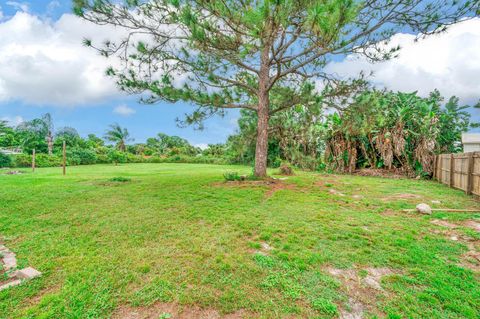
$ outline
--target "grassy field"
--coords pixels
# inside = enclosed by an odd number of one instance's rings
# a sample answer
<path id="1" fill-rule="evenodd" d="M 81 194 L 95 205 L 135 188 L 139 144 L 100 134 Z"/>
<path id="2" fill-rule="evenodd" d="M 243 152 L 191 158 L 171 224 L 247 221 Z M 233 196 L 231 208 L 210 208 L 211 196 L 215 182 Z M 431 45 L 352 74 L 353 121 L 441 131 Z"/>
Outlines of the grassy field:
<path id="1" fill-rule="evenodd" d="M 68 175 L 63 177 L 59 168 L 38 169 L 34 174 L 0 175 L 0 241 L 16 253 L 20 267 L 31 266 L 41 271 L 43 276 L 19 286 L 0 292 L 0 318 L 169 318 L 170 314 L 194 318 L 334 318 L 361 313 L 364 318 L 480 318 L 480 277 L 478 261 L 471 257 L 474 250 L 480 251 L 480 234 L 471 227 L 472 221 L 480 222 L 480 214 L 438 213 L 428 216 L 400 212 L 421 202 L 441 201 L 432 207 L 479 208 L 480 204 L 472 198 L 438 183 L 427 181 L 302 173 L 271 185 L 257 182 L 225 183 L 221 174 L 230 169 L 247 174 L 251 168 L 184 164 L 133 164 L 117 166 L 101 165 L 68 168 Z M 377 281 L 381 287 L 374 288 L 367 281 L 376 270 L 387 274 Z M 113 177 L 126 177 L 127 181 L 112 181 Z"/>

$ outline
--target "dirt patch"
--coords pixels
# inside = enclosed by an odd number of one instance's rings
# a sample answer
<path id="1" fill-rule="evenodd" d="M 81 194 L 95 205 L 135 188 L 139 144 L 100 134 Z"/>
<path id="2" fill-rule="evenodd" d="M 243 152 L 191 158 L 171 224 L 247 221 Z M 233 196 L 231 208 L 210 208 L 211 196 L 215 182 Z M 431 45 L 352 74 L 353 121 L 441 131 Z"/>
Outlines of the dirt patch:
<path id="1" fill-rule="evenodd" d="M 480 223 L 472 220 L 469 220 L 462 223 L 465 227 L 470 228 L 478 232 L 480 232 Z"/>
<path id="2" fill-rule="evenodd" d="M 396 210 L 391 209 L 387 209 L 382 212 L 381 211 L 381 215 L 386 216 L 399 216 L 400 214 L 401 213 L 394 211 Z"/>
<path id="3" fill-rule="evenodd" d="M 268 188 L 264 195 L 264 199 L 267 199 L 271 197 L 277 192 L 281 190 L 296 190 L 297 186 L 294 184 L 285 183 L 282 179 L 267 179 L 263 180 L 253 181 L 234 181 L 218 182 L 211 185 L 218 187 L 236 187 L 240 188 L 263 187 Z"/>
<path id="4" fill-rule="evenodd" d="M 252 318 L 252 314 L 242 310 L 229 314 L 222 315 L 217 310 L 211 309 L 204 309 L 197 306 L 184 306 L 173 303 L 158 303 L 147 307 L 142 307 L 120 306 L 114 313 L 111 318 L 114 319 L 157 319 L 161 318 L 184 319 L 229 319 Z"/>
<path id="5" fill-rule="evenodd" d="M 397 179 L 413 177 L 415 176 L 408 176 L 408 175 L 405 171 L 398 169 L 389 169 L 391 170 L 385 169 L 360 169 L 353 172 L 354 175 L 365 176 L 369 176 L 387 178 Z"/>
<path id="6" fill-rule="evenodd" d="M 366 273 L 366 275 L 362 277 L 358 269 L 347 269 L 327 268 L 326 271 L 331 275 L 338 279 L 342 282 L 342 287 L 349 298 L 347 307 L 341 307 L 340 312 L 340 319 L 359 319 L 363 318 L 365 312 L 380 315 L 382 314 L 376 308 L 375 303 L 376 297 L 384 293 L 384 292 L 381 286 L 381 279 L 385 276 L 394 274 L 395 272 L 389 268 L 376 268 L 370 267 L 363 269 Z"/>
<path id="7" fill-rule="evenodd" d="M 7 175 L 19 175 L 25 173 L 22 171 L 15 170 L 13 171 L 8 171 L 3 174 Z"/>
<path id="8" fill-rule="evenodd" d="M 260 245 L 260 249 L 252 250 L 251 253 L 255 254 L 259 254 L 265 256 L 269 255 L 269 254 L 274 248 L 267 243 L 265 242 L 261 242 Z"/>
<path id="9" fill-rule="evenodd" d="M 384 201 L 403 200 L 417 199 L 421 198 L 421 196 L 416 194 L 406 193 L 402 193 L 398 194 L 395 194 L 390 196 L 384 197 L 380 200 Z"/>
<path id="10" fill-rule="evenodd" d="M 271 197 L 277 192 L 281 190 L 294 190 L 297 188 L 296 186 L 292 184 L 288 184 L 281 182 L 277 182 L 273 184 L 272 184 L 264 196 L 266 200 L 267 199 Z"/>
<path id="11" fill-rule="evenodd" d="M 331 194 L 343 197 L 346 196 L 346 195 L 334 189 L 330 189 L 329 192 Z"/>
<path id="12" fill-rule="evenodd" d="M 452 229 L 458 228 L 459 226 L 455 224 L 447 222 L 447 221 L 435 219 L 430 222 L 431 223 L 435 225 L 444 227 Z"/>
<path id="13" fill-rule="evenodd" d="M 434 230 L 433 232 L 444 236 L 453 241 L 458 241 L 464 244 L 468 247 L 468 251 L 460 256 L 460 264 L 462 267 L 470 269 L 476 272 L 480 272 L 480 253 L 478 248 L 479 244 L 479 241 L 460 232 L 458 228 L 462 226 L 470 228 L 479 231 L 480 224 L 476 222 L 471 220 L 465 221 L 460 224 L 455 224 L 442 220 L 435 219 L 431 221 L 432 224 L 440 226 L 447 228 L 447 230 L 441 231 Z"/>

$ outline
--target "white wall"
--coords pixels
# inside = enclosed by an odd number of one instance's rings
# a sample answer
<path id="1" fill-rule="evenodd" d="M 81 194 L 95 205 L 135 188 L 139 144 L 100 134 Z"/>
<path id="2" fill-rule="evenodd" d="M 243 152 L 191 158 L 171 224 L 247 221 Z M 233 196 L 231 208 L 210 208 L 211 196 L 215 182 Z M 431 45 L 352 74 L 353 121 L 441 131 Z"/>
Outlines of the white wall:
<path id="1" fill-rule="evenodd" d="M 470 144 L 465 144 L 463 145 L 464 149 L 464 153 L 471 152 L 480 152 L 480 143 L 468 143 Z"/>

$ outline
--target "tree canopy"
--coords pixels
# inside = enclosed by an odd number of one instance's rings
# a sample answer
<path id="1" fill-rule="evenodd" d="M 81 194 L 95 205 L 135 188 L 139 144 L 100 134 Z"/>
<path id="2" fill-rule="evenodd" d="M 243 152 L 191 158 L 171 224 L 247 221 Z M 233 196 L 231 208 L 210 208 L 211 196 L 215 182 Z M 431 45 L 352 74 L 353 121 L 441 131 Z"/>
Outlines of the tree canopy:
<path id="1" fill-rule="evenodd" d="M 85 39 L 85 44 L 97 48 L 105 56 L 118 56 L 124 64 L 120 67 L 110 68 L 106 73 L 117 78 L 119 87 L 129 93 L 146 93 L 142 99 L 145 103 L 185 101 L 196 104 L 198 108 L 184 119 L 185 124 L 195 124 L 214 114 L 223 114 L 225 109 L 241 108 L 255 111 L 258 116 L 256 140 L 256 159 L 255 172 L 257 176 L 266 176 L 269 117 L 277 112 L 299 105 L 309 107 L 324 103 L 329 98 L 344 97 L 356 89 L 358 82 L 340 79 L 325 71 L 326 64 L 337 56 L 343 57 L 349 54 L 360 54 L 375 62 L 394 57 L 399 48 L 386 44 L 393 34 L 400 31 L 414 32 L 420 37 L 445 30 L 447 26 L 462 19 L 474 16 L 479 1 L 435 0 L 360 1 L 350 0 L 222 0 L 211 1 L 199 0 L 128 0 L 120 1 L 98 0 L 74 0 L 75 14 L 95 23 L 119 26 L 128 34 L 122 39 L 112 39 L 100 46 Z M 279 96 L 282 103 L 273 105 L 270 100 L 272 92 Z M 323 81 L 323 95 L 316 88 L 315 81 Z"/>

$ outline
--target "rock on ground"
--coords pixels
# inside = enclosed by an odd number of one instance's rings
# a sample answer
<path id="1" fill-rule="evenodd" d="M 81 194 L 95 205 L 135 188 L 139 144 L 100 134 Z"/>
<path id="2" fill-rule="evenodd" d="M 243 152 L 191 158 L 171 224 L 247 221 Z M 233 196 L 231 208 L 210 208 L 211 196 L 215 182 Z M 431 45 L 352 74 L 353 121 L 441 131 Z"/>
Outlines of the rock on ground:
<path id="1" fill-rule="evenodd" d="M 416 207 L 417 212 L 419 212 L 421 214 L 431 215 L 432 214 L 432 210 L 430 206 L 424 203 L 420 203 L 422 204 L 418 204 Z"/>

